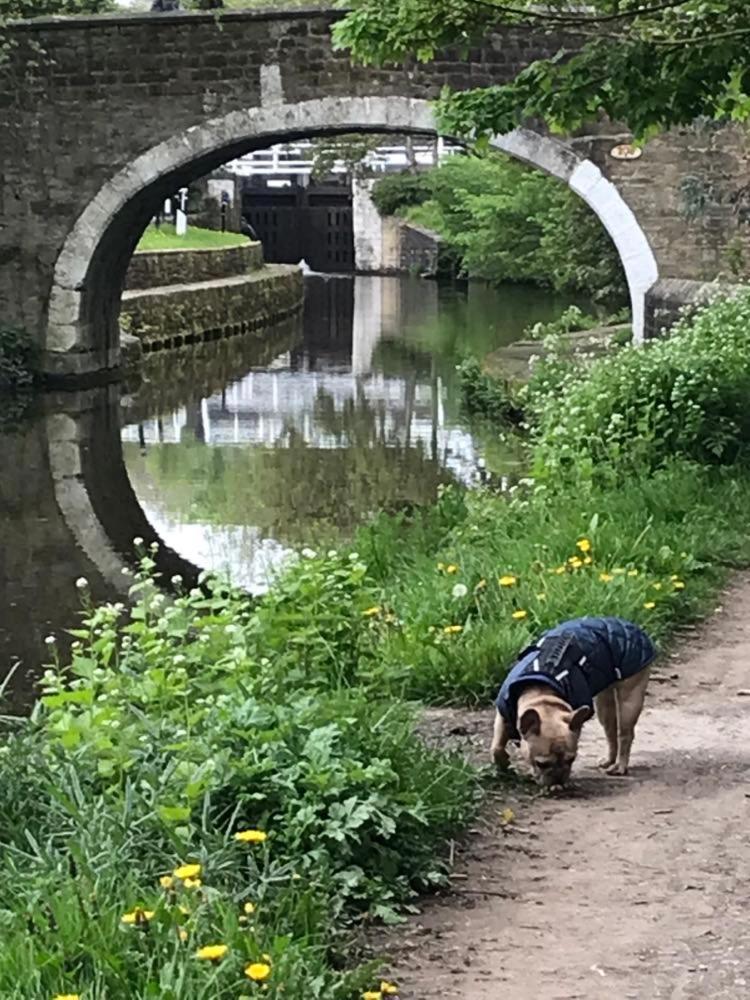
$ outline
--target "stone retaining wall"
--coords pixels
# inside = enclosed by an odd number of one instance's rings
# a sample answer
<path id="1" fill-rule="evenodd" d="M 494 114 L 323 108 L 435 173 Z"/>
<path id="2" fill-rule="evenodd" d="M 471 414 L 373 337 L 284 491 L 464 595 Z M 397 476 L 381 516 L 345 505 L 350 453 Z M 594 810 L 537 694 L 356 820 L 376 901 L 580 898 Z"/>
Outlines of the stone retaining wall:
<path id="1" fill-rule="evenodd" d="M 266 329 L 301 311 L 303 300 L 303 277 L 297 266 L 267 265 L 261 270 L 245 275 L 232 276 L 222 280 L 127 291 L 122 296 L 120 320 L 122 331 L 140 339 L 145 352 L 258 331 L 261 337 Z"/>
<path id="2" fill-rule="evenodd" d="M 685 314 L 693 311 L 717 298 L 732 297 L 744 292 L 750 291 L 749 285 L 714 282 L 705 282 L 676 279 L 662 279 L 655 283 L 646 296 L 645 319 L 645 339 L 652 339 L 663 335 Z"/>
<path id="3" fill-rule="evenodd" d="M 400 236 L 400 247 L 399 262 L 401 270 L 408 273 L 417 273 L 421 275 L 434 276 L 438 273 L 440 260 L 441 238 L 439 234 L 433 231 L 409 222 L 402 222 L 399 228 Z"/>
<path id="4" fill-rule="evenodd" d="M 212 249 L 138 251 L 132 256 L 126 277 L 125 289 L 144 289 L 181 284 L 188 284 L 246 274 L 263 267 L 263 248 L 259 242 L 247 241 L 237 246 Z"/>

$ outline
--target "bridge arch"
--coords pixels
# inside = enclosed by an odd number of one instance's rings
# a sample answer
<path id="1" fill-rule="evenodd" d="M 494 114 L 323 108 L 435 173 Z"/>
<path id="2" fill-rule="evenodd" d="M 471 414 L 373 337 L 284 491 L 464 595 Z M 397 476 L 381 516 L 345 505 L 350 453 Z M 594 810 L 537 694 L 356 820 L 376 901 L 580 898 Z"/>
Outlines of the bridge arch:
<path id="1" fill-rule="evenodd" d="M 48 371 L 61 375 L 87 375 L 116 367 L 119 361 L 119 300 L 128 261 L 145 226 L 165 197 L 225 162 L 254 149 L 303 137 L 359 131 L 437 134 L 437 129 L 431 102 L 404 97 L 328 97 L 284 104 L 280 86 L 275 86 L 274 67 L 263 67 L 264 99 L 260 107 L 230 112 L 179 132 L 147 150 L 103 184 L 73 225 L 56 259 L 44 345 Z M 620 254 L 630 291 L 635 341 L 643 340 L 645 294 L 658 278 L 657 264 L 645 233 L 614 184 L 607 180 L 597 166 L 560 141 L 523 129 L 492 139 L 492 146 L 567 183 L 597 214 Z"/>

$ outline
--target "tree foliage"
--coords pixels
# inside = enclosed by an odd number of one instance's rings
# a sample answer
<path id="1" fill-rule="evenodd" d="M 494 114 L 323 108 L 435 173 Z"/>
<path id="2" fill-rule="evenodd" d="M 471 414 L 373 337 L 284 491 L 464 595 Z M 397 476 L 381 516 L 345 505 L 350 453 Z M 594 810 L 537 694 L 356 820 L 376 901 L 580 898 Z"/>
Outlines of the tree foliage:
<path id="1" fill-rule="evenodd" d="M 5 21 L 46 16 L 86 14 L 96 14 L 114 10 L 113 0 L 0 0 L 0 26 Z"/>
<path id="2" fill-rule="evenodd" d="M 331 174 L 338 163 L 342 164 L 350 176 L 360 176 L 366 173 L 368 157 L 382 144 L 387 141 L 387 137 L 380 134 L 371 134 L 353 133 L 318 138 L 313 141 L 313 174 L 316 179 L 321 179 Z"/>
<path id="3" fill-rule="evenodd" d="M 458 258 L 464 274 L 490 282 L 523 281 L 567 291 L 582 291 L 607 300 L 625 301 L 625 281 L 617 251 L 601 224 L 585 203 L 556 180 L 498 154 L 480 158 L 460 156 L 447 160 L 440 167 L 422 175 L 397 175 L 377 181 L 372 196 L 381 214 L 406 213 L 409 218 L 441 233 L 447 250 Z"/>
<path id="4" fill-rule="evenodd" d="M 473 137 L 506 132 L 529 118 L 542 118 L 553 130 L 568 131 L 603 112 L 612 120 L 626 122 L 639 137 L 670 126 L 689 123 L 699 116 L 745 121 L 750 115 L 750 68 L 746 59 L 750 34 L 750 8 L 745 0 L 593 0 L 585 6 L 554 0 L 541 7 L 527 0 L 355 0 L 354 8 L 335 28 L 335 44 L 350 49 L 357 60 L 375 63 L 402 61 L 412 56 L 426 62 L 447 46 L 467 47 L 502 26 L 524 25 L 541 34 L 554 33 L 561 43 L 553 58 L 534 61 L 507 84 L 445 94 L 439 108 L 442 127 L 449 134 Z"/>

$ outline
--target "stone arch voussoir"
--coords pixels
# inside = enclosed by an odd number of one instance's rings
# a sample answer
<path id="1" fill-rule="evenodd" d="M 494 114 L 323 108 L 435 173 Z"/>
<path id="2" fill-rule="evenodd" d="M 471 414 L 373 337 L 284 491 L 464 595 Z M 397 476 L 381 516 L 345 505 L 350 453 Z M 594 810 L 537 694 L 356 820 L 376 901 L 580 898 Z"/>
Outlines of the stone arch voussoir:
<path id="1" fill-rule="evenodd" d="M 97 333 L 88 329 L 83 309 L 84 293 L 91 263 L 114 218 L 143 191 L 163 178 L 221 150 L 283 141 L 287 137 L 327 132 L 362 131 L 437 132 L 431 102 L 404 97 L 328 97 L 296 103 L 283 103 L 280 93 L 271 103 L 208 120 L 167 139 L 142 154 L 105 183 L 74 224 L 57 259 L 50 299 L 45 348 L 48 356 L 78 355 L 77 372 L 94 371 L 101 356 L 91 347 Z M 505 136 L 494 137 L 493 146 L 566 182 L 595 212 L 614 241 L 623 262 L 631 297 L 635 341 L 643 340 L 645 294 L 658 277 L 656 261 L 645 234 L 615 186 L 604 177 L 599 168 L 560 141 L 521 128 Z M 93 359 L 87 370 L 86 353 Z"/>

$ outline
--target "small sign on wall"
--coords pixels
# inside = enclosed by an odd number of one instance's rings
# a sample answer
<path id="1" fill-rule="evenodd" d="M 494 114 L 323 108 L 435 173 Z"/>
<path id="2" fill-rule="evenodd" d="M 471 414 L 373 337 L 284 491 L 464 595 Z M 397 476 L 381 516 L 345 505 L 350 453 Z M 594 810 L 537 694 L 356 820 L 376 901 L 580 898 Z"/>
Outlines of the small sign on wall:
<path id="1" fill-rule="evenodd" d="M 631 144 L 619 144 L 610 150 L 610 155 L 617 160 L 634 160 L 639 159 L 642 155 L 642 148 Z"/>

